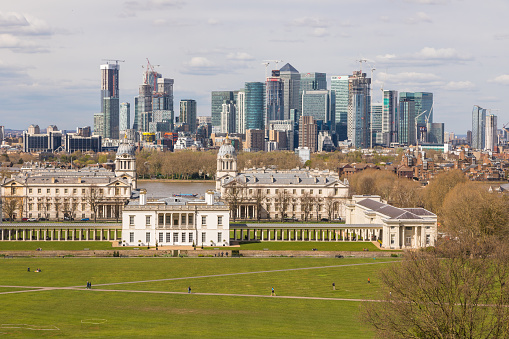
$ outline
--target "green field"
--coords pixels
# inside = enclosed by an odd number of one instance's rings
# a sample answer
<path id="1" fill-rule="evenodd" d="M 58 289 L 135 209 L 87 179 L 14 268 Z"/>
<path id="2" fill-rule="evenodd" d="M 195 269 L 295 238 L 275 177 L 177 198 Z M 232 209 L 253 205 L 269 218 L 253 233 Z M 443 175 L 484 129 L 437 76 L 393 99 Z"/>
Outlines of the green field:
<path id="1" fill-rule="evenodd" d="M 369 251 L 381 251 L 371 242 L 319 242 L 281 242 L 265 241 L 263 242 L 244 243 L 240 245 L 240 248 L 229 248 L 231 249 L 254 250 L 274 250 L 272 251 L 281 250 L 308 251 L 315 249 L 319 251 L 362 251 L 365 249 L 369 249 Z"/>
<path id="2" fill-rule="evenodd" d="M 40 247 L 43 250 L 64 250 L 68 251 L 75 250 L 82 250 L 86 249 L 93 250 L 98 250 L 125 249 L 120 247 L 116 248 L 113 248 L 111 242 L 107 241 L 2 241 L 0 244 L 0 251 L 16 251 L 35 250 Z"/>
<path id="3" fill-rule="evenodd" d="M 380 291 L 376 273 L 381 267 L 394 264 L 392 259 L 273 258 L 20 258 L 0 260 L 0 292 L 2 300 L 0 333 L 15 337 L 182 337 L 299 337 L 370 338 L 374 335 L 358 319 L 359 301 L 347 299 L 376 299 Z M 4 294 L 17 288 L 11 286 L 41 288 L 30 292 Z M 43 269 L 41 273 L 27 272 L 27 267 Z M 86 280 L 93 283 L 92 291 L 85 289 Z M 277 296 L 271 298 L 270 291 L 274 286 Z M 336 291 L 332 290 L 331 283 L 336 283 Z M 193 293 L 186 293 L 190 285 Z"/>

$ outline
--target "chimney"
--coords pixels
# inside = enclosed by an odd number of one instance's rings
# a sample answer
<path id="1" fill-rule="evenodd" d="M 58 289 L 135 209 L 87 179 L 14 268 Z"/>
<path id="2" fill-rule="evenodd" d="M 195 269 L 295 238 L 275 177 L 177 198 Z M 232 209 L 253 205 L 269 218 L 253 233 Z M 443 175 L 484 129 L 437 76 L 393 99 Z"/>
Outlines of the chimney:
<path id="1" fill-rule="evenodd" d="M 147 191 L 145 189 L 141 189 L 140 192 L 139 205 L 146 205 L 146 195 Z"/>
<path id="2" fill-rule="evenodd" d="M 207 190 L 205 194 L 205 201 L 207 205 L 213 205 L 214 203 L 214 191 L 210 190 Z"/>

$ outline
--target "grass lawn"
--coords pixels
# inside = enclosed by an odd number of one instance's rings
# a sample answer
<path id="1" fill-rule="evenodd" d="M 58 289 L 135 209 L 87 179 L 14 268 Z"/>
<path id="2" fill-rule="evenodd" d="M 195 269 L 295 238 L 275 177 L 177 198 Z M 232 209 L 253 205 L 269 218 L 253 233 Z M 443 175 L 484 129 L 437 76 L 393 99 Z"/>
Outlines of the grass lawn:
<path id="1" fill-rule="evenodd" d="M 369 249 L 369 251 L 380 251 L 380 249 L 371 242 L 299 242 L 285 242 L 263 241 L 265 242 L 246 243 L 240 244 L 240 249 L 244 250 L 295 250 L 311 251 L 314 247 L 319 251 L 363 251 L 363 249 Z M 239 248 L 232 247 L 231 249 L 239 249 Z"/>
<path id="2" fill-rule="evenodd" d="M 270 295 L 270 288 L 274 287 L 278 296 L 341 298 L 377 298 L 379 286 L 376 276 L 379 268 L 393 263 L 382 263 L 392 259 L 274 258 L 17 258 L 13 259 L 0 259 L 0 285 L 61 287 L 80 286 L 79 290 L 51 290 L 2 295 L 2 307 L 0 311 L 0 332 L 15 337 L 44 337 L 49 336 L 78 337 L 161 337 L 302 337 L 369 338 L 373 336 L 358 319 L 359 301 L 301 299 L 287 299 L 264 297 Z M 173 280 L 99 286 L 103 284 L 174 278 Z M 4 324 L 28 324 L 30 328 L 9 328 Z M 235 294 L 239 296 L 199 295 L 204 292 Z M 27 267 L 43 269 L 41 273 L 27 272 Z M 84 289 L 85 281 L 92 281 L 92 291 Z M 121 290 L 108 292 L 98 291 L 99 288 Z M 185 292 L 181 294 L 153 293 L 158 292 Z M 336 291 L 332 291 L 331 283 L 336 282 Z M 185 293 L 190 285 L 194 294 Z M 155 291 L 147 293 L 135 293 L 131 291 Z M 0 293 L 14 289 L 2 288 Z M 252 298 L 242 294 L 258 295 Z M 230 275 L 203 277 L 218 274 Z M 371 284 L 366 283 L 369 276 Z"/>

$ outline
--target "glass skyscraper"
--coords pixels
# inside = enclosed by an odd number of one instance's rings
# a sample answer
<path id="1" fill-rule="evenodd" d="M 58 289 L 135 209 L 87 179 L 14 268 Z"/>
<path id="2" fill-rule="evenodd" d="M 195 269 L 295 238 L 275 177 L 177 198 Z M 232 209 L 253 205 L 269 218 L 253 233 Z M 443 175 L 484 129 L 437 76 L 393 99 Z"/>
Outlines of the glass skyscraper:
<path id="1" fill-rule="evenodd" d="M 94 134 L 100 135 L 107 138 L 115 139 L 119 139 L 119 67 L 118 62 L 114 64 L 107 63 L 100 66 L 101 72 L 101 112 L 103 115 L 103 127 L 102 131 L 95 130 L 98 126 L 94 126 Z"/>
<path id="2" fill-rule="evenodd" d="M 433 94 L 428 92 L 400 92 L 400 100 L 399 123 L 404 125 L 399 126 L 399 132 L 404 134 L 399 134 L 399 142 L 403 144 L 410 145 L 416 143 L 417 139 L 417 130 L 419 126 L 424 127 L 426 126 L 426 122 L 431 123 L 433 122 Z"/>
<path id="3" fill-rule="evenodd" d="M 119 129 L 120 131 L 124 131 L 131 128 L 130 123 L 130 103 L 126 102 L 124 102 L 120 104 L 119 123 Z"/>
<path id="4" fill-rule="evenodd" d="M 388 147 L 393 142 L 398 142 L 398 118 L 397 114 L 398 110 L 398 92 L 393 90 L 383 90 L 383 105 L 382 122 L 383 144 Z"/>
<path id="5" fill-rule="evenodd" d="M 300 100 L 299 92 L 300 90 L 300 82 L 301 76 L 299 72 L 291 65 L 288 63 L 279 70 L 280 78 L 283 82 L 283 100 L 284 110 L 283 115 L 285 120 L 292 119 L 290 112 L 291 109 L 295 109 L 299 110 L 302 108 L 299 106 Z"/>
<path id="6" fill-rule="evenodd" d="M 331 76 L 331 91 L 334 91 L 336 100 L 335 107 L 336 110 L 335 115 L 336 123 L 347 123 L 348 111 L 349 86 L 348 83 L 349 75 L 344 76 Z"/>
<path id="7" fill-rule="evenodd" d="M 212 126 L 221 127 L 221 118 L 222 106 L 225 101 L 232 101 L 236 100 L 234 91 L 211 91 L 211 118 Z"/>
<path id="8" fill-rule="evenodd" d="M 348 116 L 348 122 L 347 131 L 348 139 L 352 141 L 353 146 L 356 148 L 371 148 L 370 127 L 371 98 L 370 91 L 371 78 L 366 78 L 366 73 L 362 73 L 361 71 L 354 71 L 352 76 L 349 77 L 349 93 Z"/>
<path id="9" fill-rule="evenodd" d="M 335 111 L 335 93 L 327 90 L 304 90 L 302 97 L 302 116 L 312 116 L 316 120 L 321 120 L 323 125 L 327 125 L 329 130 L 334 128 L 335 122 L 335 117 L 334 119 Z"/>
<path id="10" fill-rule="evenodd" d="M 263 120 L 265 108 L 264 106 L 265 102 L 265 87 L 264 83 L 260 82 L 246 82 L 244 91 L 245 95 L 245 129 L 263 129 L 264 127 Z"/>
<path id="11" fill-rule="evenodd" d="M 383 103 L 371 103 L 371 120 L 370 124 L 371 132 L 371 145 L 382 145 L 383 143 L 382 123 L 383 111 Z"/>

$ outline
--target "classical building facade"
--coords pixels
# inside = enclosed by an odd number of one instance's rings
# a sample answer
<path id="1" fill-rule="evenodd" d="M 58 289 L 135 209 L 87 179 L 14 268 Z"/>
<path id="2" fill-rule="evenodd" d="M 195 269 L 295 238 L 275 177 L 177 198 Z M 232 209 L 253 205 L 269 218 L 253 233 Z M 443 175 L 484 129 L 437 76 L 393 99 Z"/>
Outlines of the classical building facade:
<path id="1" fill-rule="evenodd" d="M 4 178 L 0 185 L 2 202 L 2 210 L 3 218 L 7 218 L 12 215 L 14 220 L 24 218 L 43 218 L 53 220 L 68 218 L 83 219 L 81 218 L 118 220 L 121 216 L 121 211 L 123 206 L 131 196 L 132 192 L 136 187 L 136 166 L 134 146 L 126 144 L 121 144 L 118 149 L 115 162 L 116 168 L 114 172 L 103 168 L 85 168 L 77 170 L 70 169 L 46 168 L 36 164 L 23 167 L 19 174 L 10 178 Z"/>
<path id="2" fill-rule="evenodd" d="M 269 169 L 246 169 L 241 172 L 237 172 L 237 161 L 235 148 L 227 142 L 219 150 L 217 158 L 217 174 L 216 189 L 220 191 L 222 199 L 228 203 L 231 209 L 231 218 L 236 219 L 282 219 L 305 220 L 337 219 L 344 215 L 344 207 L 348 194 L 348 185 L 341 181 L 336 173 L 329 171 L 324 171 L 304 169 L 296 169 L 280 171 Z"/>
<path id="3" fill-rule="evenodd" d="M 134 199 L 124 208 L 122 218 L 122 245 L 127 246 L 172 246 L 176 245 L 185 246 L 228 246 L 230 242 L 229 229 L 229 211 L 228 206 L 221 202 L 215 202 L 213 192 L 207 192 L 204 200 L 195 200 L 178 197 L 173 197 L 147 202 L 146 193 L 142 188 L 139 199 Z"/>
<path id="4" fill-rule="evenodd" d="M 383 248 L 392 249 L 421 248 L 421 247 L 434 246 L 437 238 L 437 216 L 429 211 L 422 208 L 399 208 L 386 204 L 381 201 L 379 196 L 353 196 L 351 202 L 347 205 L 346 218 L 346 227 L 350 224 L 359 225 L 365 225 L 357 228 L 365 231 L 369 229 L 374 230 L 376 236 L 381 242 Z M 365 234 L 369 237 L 372 232 Z"/>

